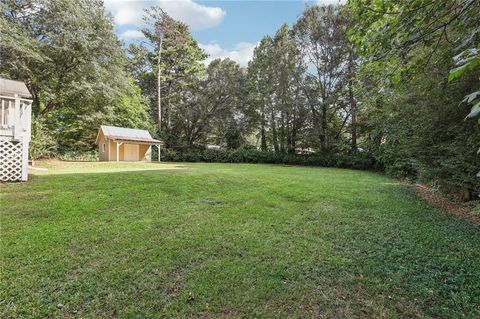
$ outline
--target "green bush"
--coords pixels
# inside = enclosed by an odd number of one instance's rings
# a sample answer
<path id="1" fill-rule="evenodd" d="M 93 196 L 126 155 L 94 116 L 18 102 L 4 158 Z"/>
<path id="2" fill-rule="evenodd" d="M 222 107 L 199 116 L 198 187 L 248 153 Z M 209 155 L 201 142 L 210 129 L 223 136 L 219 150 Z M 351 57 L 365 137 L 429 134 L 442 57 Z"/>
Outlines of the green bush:
<path id="1" fill-rule="evenodd" d="M 78 152 L 72 151 L 63 153 L 58 155 L 58 159 L 64 161 L 78 161 L 91 162 L 98 161 L 99 156 L 97 150 L 93 150 L 95 151 L 85 152 Z"/>
<path id="2" fill-rule="evenodd" d="M 332 167 L 361 169 L 377 169 L 377 166 L 373 159 L 366 155 L 361 153 L 357 154 L 328 154 L 300 155 L 277 153 L 269 151 L 263 151 L 247 149 L 238 149 L 236 150 L 190 150 L 181 152 L 172 150 L 167 150 L 163 152 L 162 159 L 166 161 L 181 162 L 208 162 L 231 163 L 268 163 L 273 164 L 296 165 L 313 166 Z"/>
<path id="3" fill-rule="evenodd" d="M 48 158 L 55 157 L 57 150 L 58 146 L 55 138 L 50 129 L 48 128 L 43 120 L 38 118 L 33 118 L 32 123 L 32 138 L 29 145 L 29 158 L 33 160 L 44 158 Z"/>

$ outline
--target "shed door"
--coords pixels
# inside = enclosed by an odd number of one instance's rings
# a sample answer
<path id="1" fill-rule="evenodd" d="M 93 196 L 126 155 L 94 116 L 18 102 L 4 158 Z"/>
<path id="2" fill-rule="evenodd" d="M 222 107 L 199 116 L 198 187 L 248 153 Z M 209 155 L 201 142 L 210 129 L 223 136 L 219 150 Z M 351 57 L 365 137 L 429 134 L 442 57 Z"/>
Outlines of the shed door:
<path id="1" fill-rule="evenodd" d="M 138 161 L 139 159 L 139 145 L 131 144 L 124 144 L 124 161 Z"/>

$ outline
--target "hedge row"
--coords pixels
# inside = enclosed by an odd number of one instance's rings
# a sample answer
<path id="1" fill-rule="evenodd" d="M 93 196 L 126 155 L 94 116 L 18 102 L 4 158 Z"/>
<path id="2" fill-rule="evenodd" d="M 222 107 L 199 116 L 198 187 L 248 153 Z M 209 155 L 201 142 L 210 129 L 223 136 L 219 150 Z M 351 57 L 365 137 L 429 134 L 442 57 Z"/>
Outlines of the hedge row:
<path id="1" fill-rule="evenodd" d="M 277 153 L 269 151 L 265 151 L 241 149 L 235 150 L 192 150 L 181 152 L 170 150 L 166 150 L 162 155 L 162 160 L 177 162 L 208 162 L 231 163 L 264 163 L 311 166 L 331 167 L 360 169 L 377 169 L 377 166 L 373 159 L 362 153 L 354 154 L 328 154 L 302 155 Z"/>

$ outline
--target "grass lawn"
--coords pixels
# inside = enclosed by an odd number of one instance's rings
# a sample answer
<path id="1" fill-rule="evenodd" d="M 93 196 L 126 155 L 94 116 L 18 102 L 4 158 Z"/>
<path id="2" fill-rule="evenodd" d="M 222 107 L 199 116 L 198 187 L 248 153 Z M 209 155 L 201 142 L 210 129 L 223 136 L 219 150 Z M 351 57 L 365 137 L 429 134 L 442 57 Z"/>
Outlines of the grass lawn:
<path id="1" fill-rule="evenodd" d="M 41 163 L 48 171 L 34 171 L 29 183 L 1 184 L 1 243 L 0 318 L 253 318 L 480 318 L 480 226 L 441 212 L 421 202 L 411 189 L 383 176 L 367 172 L 336 169 L 243 164 L 115 163 L 52 163 Z"/>

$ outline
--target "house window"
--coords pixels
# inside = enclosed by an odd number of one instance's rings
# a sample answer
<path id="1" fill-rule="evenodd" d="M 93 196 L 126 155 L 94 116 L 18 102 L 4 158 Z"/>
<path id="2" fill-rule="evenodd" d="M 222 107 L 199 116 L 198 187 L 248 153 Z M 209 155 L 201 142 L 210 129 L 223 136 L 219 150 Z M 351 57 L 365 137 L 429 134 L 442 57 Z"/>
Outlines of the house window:
<path id="1" fill-rule="evenodd" d="M 105 152 L 106 148 L 106 144 L 104 142 L 102 145 L 102 152 Z"/>

